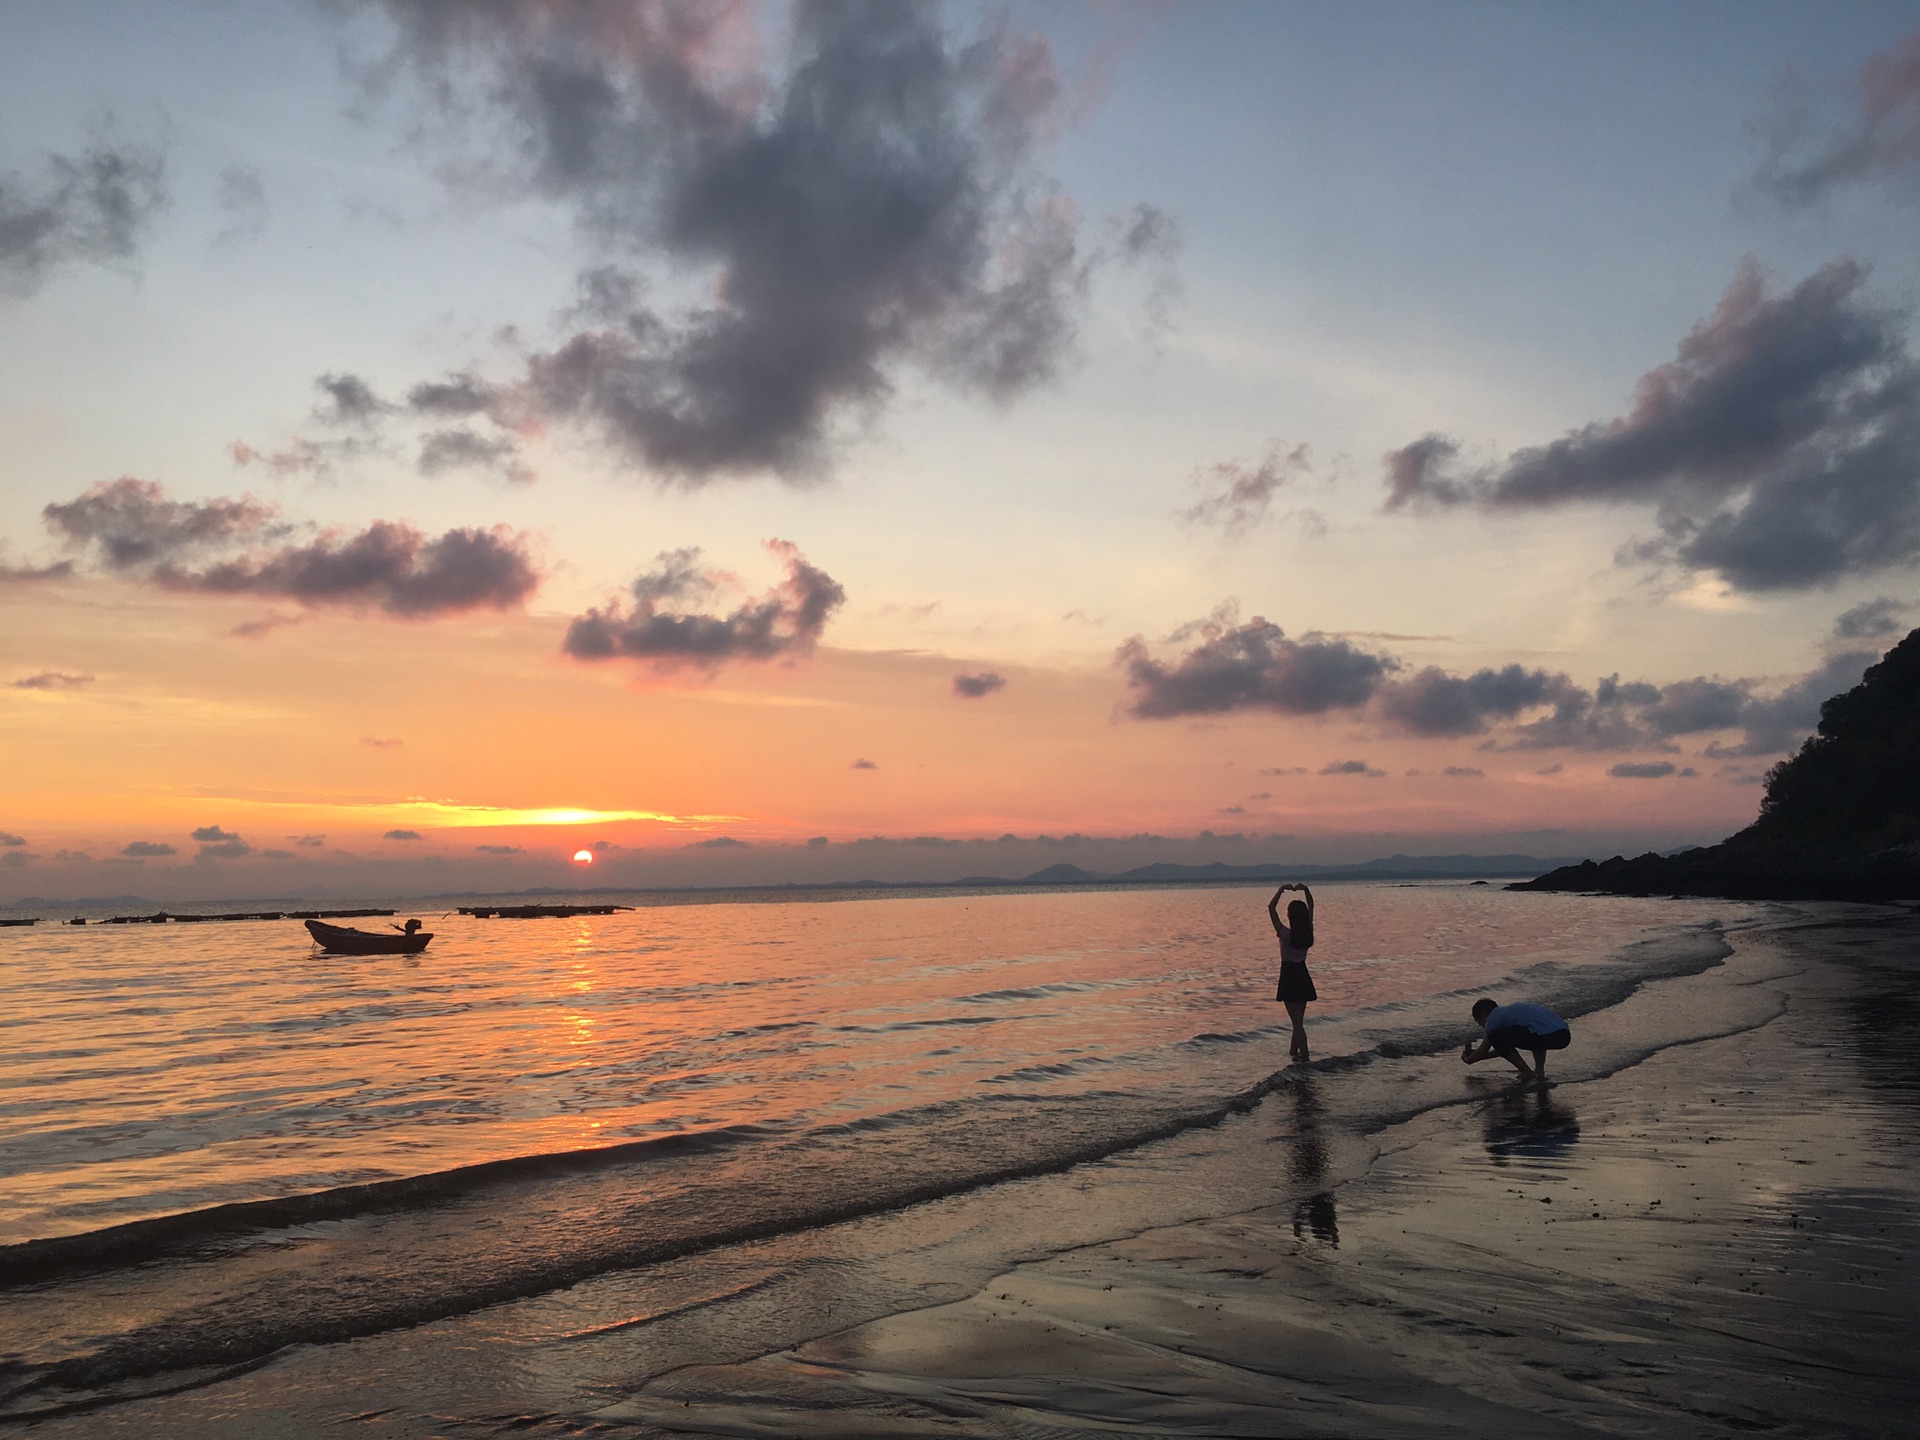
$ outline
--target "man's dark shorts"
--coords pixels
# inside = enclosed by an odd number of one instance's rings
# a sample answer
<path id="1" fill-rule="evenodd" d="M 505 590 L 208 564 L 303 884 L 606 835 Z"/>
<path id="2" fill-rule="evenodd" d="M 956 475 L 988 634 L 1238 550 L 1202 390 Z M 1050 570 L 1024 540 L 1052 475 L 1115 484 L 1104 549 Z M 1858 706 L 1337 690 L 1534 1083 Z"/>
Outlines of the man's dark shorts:
<path id="1" fill-rule="evenodd" d="M 1492 1049 L 1498 1053 L 1519 1050 L 1562 1050 L 1569 1046 L 1571 1038 L 1570 1030 L 1564 1028 L 1546 1035 L 1539 1035 L 1521 1025 L 1508 1025 L 1500 1028 L 1487 1037 Z"/>

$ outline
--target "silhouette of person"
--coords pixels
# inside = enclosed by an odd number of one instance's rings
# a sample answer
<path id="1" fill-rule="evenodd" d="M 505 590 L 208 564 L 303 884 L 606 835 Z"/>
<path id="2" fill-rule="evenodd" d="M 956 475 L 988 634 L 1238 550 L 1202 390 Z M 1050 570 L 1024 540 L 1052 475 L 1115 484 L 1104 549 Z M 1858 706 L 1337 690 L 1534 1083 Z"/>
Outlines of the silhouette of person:
<path id="1" fill-rule="evenodd" d="M 410 918 L 403 927 L 394 927 L 402 930 L 404 934 L 410 936 L 417 932 L 421 927 L 422 922 L 416 918 Z"/>
<path id="2" fill-rule="evenodd" d="M 1285 1006 L 1293 1028 L 1290 1052 L 1292 1060 L 1304 1063 L 1310 1059 L 1304 1024 L 1306 1003 L 1317 1000 L 1317 992 L 1306 963 L 1307 953 L 1314 942 L 1314 900 L 1306 884 L 1282 884 L 1269 901 L 1268 914 L 1280 945 L 1281 963 L 1275 999 Z M 1289 890 L 1299 890 L 1305 899 L 1289 902 L 1286 922 L 1280 919 L 1278 909 L 1280 898 Z"/>
<path id="3" fill-rule="evenodd" d="M 1510 1062 L 1526 1080 L 1544 1080 L 1546 1051 L 1566 1049 L 1571 1039 L 1569 1024 L 1549 1008 L 1530 1002 L 1514 1002 L 1503 1006 L 1484 996 L 1475 1002 L 1471 1012 L 1474 1020 L 1482 1026 L 1484 1037 L 1477 1046 L 1469 1040 L 1463 1048 L 1461 1059 L 1470 1065 L 1496 1055 Z M 1535 1065 L 1530 1069 L 1518 1053 L 1521 1048 L 1532 1051 Z"/>

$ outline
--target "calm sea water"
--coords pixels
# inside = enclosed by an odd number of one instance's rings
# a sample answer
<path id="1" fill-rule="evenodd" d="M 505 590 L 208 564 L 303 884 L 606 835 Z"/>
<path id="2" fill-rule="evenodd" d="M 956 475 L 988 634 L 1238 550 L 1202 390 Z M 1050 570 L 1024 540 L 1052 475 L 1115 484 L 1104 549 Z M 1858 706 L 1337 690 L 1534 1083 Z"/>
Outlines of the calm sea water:
<path id="1" fill-rule="evenodd" d="M 8 1013 L 0 1093 L 0 1242 L 72 1233 L 153 1215 L 451 1169 L 479 1162 L 748 1127 L 770 1134 L 882 1121 L 931 1107 L 1148 1091 L 1179 1109 L 1205 1110 L 1285 1065 L 1284 1018 L 1271 997 L 1277 958 L 1260 888 L 1206 887 L 649 906 L 611 916 L 522 922 L 427 916 L 437 938 L 419 958 L 316 955 L 297 921 L 180 926 L 43 927 L 0 932 L 0 972 Z M 1408 1007 L 1434 996 L 1489 985 L 1529 964 L 1599 964 L 1651 929 L 1685 925 L 1726 908 L 1527 894 L 1457 884 L 1323 886 L 1315 1020 Z"/>
<path id="2" fill-rule="evenodd" d="M 1289 1064 L 1264 887 L 958 893 L 652 904 L 612 916 L 531 922 L 422 915 L 437 937 L 421 957 L 316 955 L 297 922 L 0 930 L 0 975 L 8 1013 L 0 1111 L 0 1419 L 215 1378 L 287 1347 L 391 1331 L 678 1257 L 693 1257 L 1131 1151 L 1257 1105 Z M 1444 1053 L 1469 1034 L 1468 998 L 1489 989 L 1541 999 L 1576 1017 L 1612 1004 L 1645 980 L 1702 969 L 1726 952 L 1720 926 L 1754 907 L 1510 893 L 1491 886 L 1326 885 L 1319 892 L 1313 1075 L 1386 1118 L 1452 1094 L 1379 1059 Z"/>

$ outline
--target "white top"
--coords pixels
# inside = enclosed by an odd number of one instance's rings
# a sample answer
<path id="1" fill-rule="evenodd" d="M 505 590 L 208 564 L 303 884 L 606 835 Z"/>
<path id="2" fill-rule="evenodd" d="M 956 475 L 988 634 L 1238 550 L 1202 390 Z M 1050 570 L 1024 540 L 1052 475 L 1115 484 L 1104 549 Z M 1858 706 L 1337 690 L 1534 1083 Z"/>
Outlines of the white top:
<path id="1" fill-rule="evenodd" d="M 1498 1007 L 1488 1014 L 1483 1024 L 1484 1033 L 1491 1035 L 1504 1027 L 1517 1026 L 1536 1036 L 1550 1035 L 1569 1028 L 1567 1022 L 1548 1008 L 1531 1002 L 1515 1002 Z"/>
<path id="2" fill-rule="evenodd" d="M 1283 963 L 1305 963 L 1309 952 L 1306 947 L 1295 946 L 1292 941 L 1291 929 L 1283 923 L 1276 922 L 1281 956 Z"/>

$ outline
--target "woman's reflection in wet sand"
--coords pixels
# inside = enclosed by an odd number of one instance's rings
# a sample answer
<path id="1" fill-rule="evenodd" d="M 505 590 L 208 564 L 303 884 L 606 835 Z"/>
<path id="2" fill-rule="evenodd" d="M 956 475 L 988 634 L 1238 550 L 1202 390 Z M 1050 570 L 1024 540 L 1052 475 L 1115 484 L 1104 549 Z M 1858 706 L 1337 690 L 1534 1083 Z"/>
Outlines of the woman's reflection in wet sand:
<path id="1" fill-rule="evenodd" d="M 1318 1188 L 1324 1185 L 1328 1164 L 1328 1148 L 1320 1126 L 1323 1109 L 1313 1076 L 1303 1071 L 1290 1076 L 1295 1115 L 1295 1140 L 1289 1152 L 1289 1170 L 1292 1179 L 1301 1187 L 1313 1187 L 1316 1192 L 1296 1204 L 1292 1227 L 1297 1240 L 1310 1236 L 1331 1246 L 1338 1247 L 1337 1217 L 1332 1192 Z"/>
<path id="2" fill-rule="evenodd" d="M 1511 1157 L 1552 1160 L 1564 1158 L 1579 1137 L 1579 1126 L 1571 1107 L 1552 1098 L 1552 1092 L 1543 1086 L 1509 1087 L 1490 1097 L 1485 1112 L 1485 1147 L 1495 1165 L 1506 1165 Z"/>

